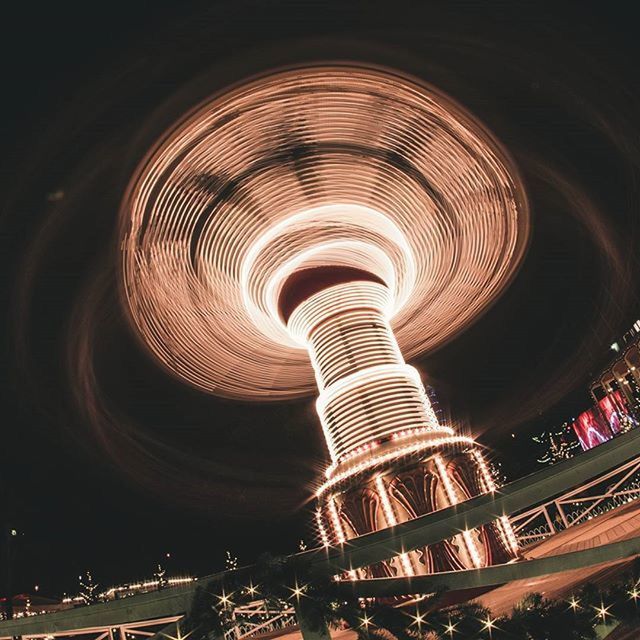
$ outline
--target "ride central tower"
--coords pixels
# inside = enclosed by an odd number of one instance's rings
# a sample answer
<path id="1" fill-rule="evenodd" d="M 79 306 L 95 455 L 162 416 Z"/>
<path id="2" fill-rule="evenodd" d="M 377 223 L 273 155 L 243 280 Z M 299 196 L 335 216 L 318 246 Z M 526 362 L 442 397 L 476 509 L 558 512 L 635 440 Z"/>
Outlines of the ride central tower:
<path id="1" fill-rule="evenodd" d="M 383 281 L 372 273 L 349 267 L 328 266 L 304 269 L 293 273 L 283 285 L 278 302 L 279 312 L 293 338 L 308 349 L 319 391 L 316 407 L 332 461 L 317 495 L 316 524 L 324 544 L 340 544 L 349 539 L 399 523 L 496 489 L 481 453 L 470 438 L 456 435 L 451 427 L 440 424 L 428 398 L 417 370 L 405 362 L 388 320 L 393 308 L 391 291 Z M 509 560 L 517 551 L 517 541 L 506 518 L 416 552 L 406 553 L 389 562 L 365 570 L 375 576 L 423 573 L 481 567 Z"/>

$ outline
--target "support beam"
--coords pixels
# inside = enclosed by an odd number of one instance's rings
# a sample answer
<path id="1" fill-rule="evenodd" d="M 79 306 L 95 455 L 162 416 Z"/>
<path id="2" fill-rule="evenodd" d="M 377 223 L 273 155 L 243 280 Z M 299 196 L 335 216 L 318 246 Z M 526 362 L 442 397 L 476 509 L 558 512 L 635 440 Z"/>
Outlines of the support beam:
<path id="1" fill-rule="evenodd" d="M 334 574 L 379 562 L 404 552 L 431 544 L 453 536 L 466 528 L 475 528 L 505 514 L 512 514 L 558 496 L 570 489 L 608 472 L 640 456 L 640 429 L 635 429 L 579 456 L 507 485 L 494 495 L 486 494 L 471 500 L 390 528 L 352 540 L 339 547 L 317 549 L 293 556 L 304 566 L 308 563 L 319 574 Z M 192 585 L 143 594 L 126 599 L 43 615 L 0 622 L 0 639 L 13 636 L 40 636 L 81 629 L 100 627 L 105 628 L 174 615 L 182 615 L 187 612 L 197 585 L 213 581 L 224 582 L 226 573 L 200 579 Z M 531 563 L 514 563 L 505 567 L 512 567 L 513 575 L 501 577 L 502 582 L 523 577 L 516 573 L 526 568 Z M 246 567 L 233 573 L 246 575 L 247 582 L 251 578 L 252 567 Z M 470 579 L 472 574 L 461 571 L 459 580 Z M 484 572 L 503 568 L 496 567 L 481 570 Z"/>
<path id="2" fill-rule="evenodd" d="M 181 637 L 180 633 L 180 625 L 182 621 L 182 618 L 171 622 L 155 633 L 152 640 L 166 640 L 177 639 Z"/>
<path id="3" fill-rule="evenodd" d="M 472 589 L 500 585 L 513 581 L 531 578 L 584 568 L 634 557 L 640 554 L 640 536 L 630 539 L 583 550 L 525 561 L 476 569 L 410 577 L 382 578 L 353 581 L 342 581 L 336 585 L 339 591 L 361 597 L 386 597 L 435 592 L 442 588 L 450 590 Z"/>
<path id="4" fill-rule="evenodd" d="M 189 609 L 197 583 L 186 586 L 142 594 L 118 600 L 51 613 L 0 622 L 0 640 L 6 637 L 19 636 L 33 636 L 56 635 L 81 629 L 103 629 L 119 627 L 127 624 L 150 620 L 157 620 L 178 615 L 184 615 Z"/>

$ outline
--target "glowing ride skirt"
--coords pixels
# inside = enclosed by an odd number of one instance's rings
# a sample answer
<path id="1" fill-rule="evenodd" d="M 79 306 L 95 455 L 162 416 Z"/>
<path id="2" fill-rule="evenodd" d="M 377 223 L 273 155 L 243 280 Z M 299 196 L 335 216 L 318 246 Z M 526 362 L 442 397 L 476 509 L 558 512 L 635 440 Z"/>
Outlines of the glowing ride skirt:
<path id="1" fill-rule="evenodd" d="M 404 361 L 444 344 L 484 311 L 506 286 L 520 263 L 528 237 L 529 219 L 523 188 L 512 163 L 488 131 L 460 107 L 434 89 L 391 71 L 333 64 L 268 74 L 211 97 L 165 134 L 140 167 L 122 204 L 123 292 L 134 326 L 157 359 L 175 374 L 198 388 L 226 397 L 251 400 L 291 398 L 319 391 L 317 408 L 332 462 L 318 491 L 317 523 L 323 541 L 329 545 L 451 505 L 495 488 L 477 445 L 438 422 L 417 371 Z M 413 552 L 370 571 L 407 574 L 479 566 L 502 561 L 515 553 L 515 539 L 505 518 L 419 552 Z"/>

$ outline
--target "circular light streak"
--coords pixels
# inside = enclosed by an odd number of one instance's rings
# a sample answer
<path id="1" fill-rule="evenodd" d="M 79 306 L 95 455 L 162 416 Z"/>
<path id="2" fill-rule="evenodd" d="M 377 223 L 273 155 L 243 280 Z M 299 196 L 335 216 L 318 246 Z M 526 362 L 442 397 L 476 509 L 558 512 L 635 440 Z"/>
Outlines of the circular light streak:
<path id="1" fill-rule="evenodd" d="M 124 291 L 133 322 L 153 353 L 171 371 L 202 390 L 237 399 L 277 399 L 311 394 L 316 384 L 305 344 L 293 338 L 280 316 L 277 302 L 283 285 L 294 271 L 328 265 L 355 268 L 369 272 L 386 285 L 389 292 L 384 314 L 407 360 L 444 343 L 475 319 L 498 296 L 518 267 L 528 236 L 528 211 L 520 180 L 511 162 L 491 135 L 461 107 L 430 87 L 391 71 L 353 66 L 337 65 L 287 70 L 258 78 L 209 99 L 168 132 L 139 168 L 121 209 Z"/>

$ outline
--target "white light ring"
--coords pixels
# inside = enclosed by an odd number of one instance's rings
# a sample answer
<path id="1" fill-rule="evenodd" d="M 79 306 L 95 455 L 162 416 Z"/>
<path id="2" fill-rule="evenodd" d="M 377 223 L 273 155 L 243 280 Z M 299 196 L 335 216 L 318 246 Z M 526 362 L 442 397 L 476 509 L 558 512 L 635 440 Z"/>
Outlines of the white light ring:
<path id="1" fill-rule="evenodd" d="M 358 371 L 342 378 L 332 385 L 326 388 L 321 392 L 316 401 L 316 409 L 320 414 L 324 411 L 327 404 L 334 397 L 339 394 L 352 385 L 358 385 L 365 382 L 369 382 L 384 381 L 387 377 L 408 378 L 417 386 L 422 384 L 419 372 L 415 368 L 410 365 L 404 364 L 399 365 L 395 364 L 391 365 L 382 365 Z"/>
<path id="2" fill-rule="evenodd" d="M 276 297 L 281 282 L 316 253 L 331 247 L 351 247 L 354 254 L 361 245 L 369 256 L 368 264 L 362 265 L 349 260 L 349 252 L 344 252 L 345 259 L 334 263 L 346 266 L 354 266 L 369 270 L 385 281 L 392 292 L 394 297 L 392 315 L 401 309 L 412 289 L 415 277 L 415 262 L 411 248 L 404 236 L 393 222 L 383 214 L 368 207 L 346 203 L 320 206 L 288 217 L 268 230 L 251 245 L 242 263 L 240 281 L 244 302 L 251 315 L 261 314 L 270 316 L 271 320 L 278 319 L 277 306 L 274 299 L 274 290 Z M 269 246 L 278 246 L 279 250 L 291 252 L 287 236 L 295 231 L 295 235 L 303 235 L 315 228 L 323 229 L 322 224 L 326 225 L 326 238 L 314 239 L 310 246 L 296 247 L 292 254 L 286 257 L 279 257 Z M 256 291 L 251 283 L 255 278 L 254 269 L 264 270 L 258 262 L 258 257 L 267 250 L 270 263 L 279 265 L 267 285 Z M 380 240 L 397 248 L 392 252 L 400 258 L 397 269 L 384 247 L 374 244 L 375 236 L 379 236 Z M 355 242 L 353 238 L 359 229 L 373 235 L 369 242 Z M 396 276 L 396 272 L 402 274 L 401 278 Z M 346 234 L 350 231 L 351 241 Z M 379 261 L 378 266 L 374 257 Z"/>
<path id="3" fill-rule="evenodd" d="M 309 334 L 318 326 L 342 314 L 348 314 L 357 309 L 369 309 L 380 314 L 384 320 L 384 313 L 388 313 L 391 303 L 391 294 L 387 287 L 375 282 L 366 282 L 362 281 L 335 285 L 322 290 L 298 305 L 289 318 L 287 325 L 289 331 L 297 341 L 309 346 Z"/>
<path id="4" fill-rule="evenodd" d="M 384 313 L 386 317 L 392 317 L 396 302 L 393 296 L 393 288 L 395 280 L 395 272 L 392 262 L 378 247 L 357 242 L 342 241 L 317 245 L 295 256 L 278 268 L 268 281 L 261 296 L 264 302 L 265 310 L 261 309 L 246 296 L 245 299 L 249 312 L 255 314 L 256 324 L 268 335 L 275 339 L 276 335 L 284 342 L 291 341 L 291 331 L 280 316 L 278 303 L 279 295 L 283 285 L 289 276 L 300 270 L 317 266 L 318 258 L 326 254 L 327 250 L 333 250 L 335 257 L 332 263 L 342 266 L 353 266 L 375 274 L 387 284 L 388 291 L 385 295 Z M 367 250 L 369 258 L 376 256 L 378 263 L 375 268 L 371 259 L 367 265 L 353 259 L 353 255 L 362 250 Z M 294 331 L 295 344 L 306 348 L 306 338 L 299 337 Z M 348 251 L 351 255 L 351 260 L 340 260 L 340 254 L 348 255 Z M 288 336 L 280 338 L 281 334 Z"/>
<path id="5" fill-rule="evenodd" d="M 447 436 L 439 439 L 414 443 L 401 449 L 395 449 L 380 455 L 371 454 L 364 460 L 352 466 L 344 465 L 346 467 L 339 473 L 335 473 L 340 465 L 331 465 L 325 472 L 327 479 L 316 491 L 317 499 L 327 490 L 363 472 L 383 464 L 430 449 L 434 449 L 442 446 L 463 444 L 472 445 L 476 444 L 472 438 L 464 436 Z"/>

